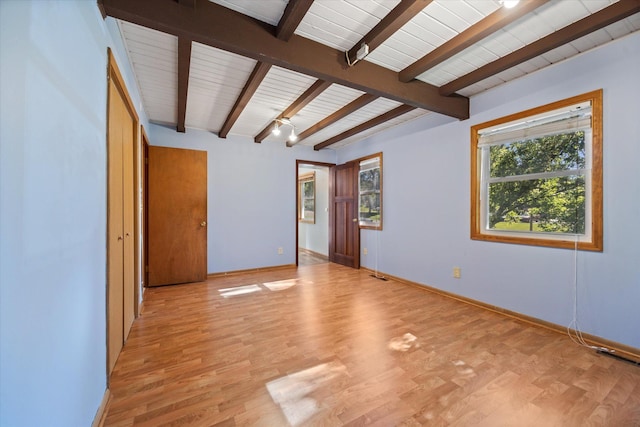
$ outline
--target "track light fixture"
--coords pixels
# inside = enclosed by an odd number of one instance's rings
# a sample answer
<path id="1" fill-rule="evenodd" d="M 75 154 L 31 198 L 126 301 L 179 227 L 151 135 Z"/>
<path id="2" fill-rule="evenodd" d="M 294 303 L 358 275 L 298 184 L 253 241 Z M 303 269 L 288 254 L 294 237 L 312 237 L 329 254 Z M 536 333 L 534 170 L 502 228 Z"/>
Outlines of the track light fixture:
<path id="1" fill-rule="evenodd" d="M 288 138 L 289 142 L 295 142 L 298 138 L 295 132 L 295 127 L 289 118 L 276 118 L 274 121 L 274 127 L 271 133 L 275 136 L 279 136 L 281 132 L 280 128 L 283 126 L 291 126 L 291 132 Z"/>

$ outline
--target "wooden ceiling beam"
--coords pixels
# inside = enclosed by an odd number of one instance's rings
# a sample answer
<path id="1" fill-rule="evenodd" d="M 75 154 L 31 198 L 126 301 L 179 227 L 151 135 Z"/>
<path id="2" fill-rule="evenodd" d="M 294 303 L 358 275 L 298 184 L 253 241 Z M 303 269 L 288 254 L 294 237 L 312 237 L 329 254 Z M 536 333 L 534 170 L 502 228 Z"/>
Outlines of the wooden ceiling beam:
<path id="1" fill-rule="evenodd" d="M 350 62 L 353 64 L 357 59 L 356 55 L 363 43 L 367 44 L 370 53 L 383 43 L 397 31 L 430 4 L 434 0 L 403 0 L 393 9 L 372 29 L 349 50 L 347 54 Z"/>
<path id="2" fill-rule="evenodd" d="M 178 38 L 178 69 L 177 120 L 176 131 L 183 133 L 186 131 L 185 125 L 186 117 L 186 111 L 191 55 L 192 45 L 192 40 L 183 36 Z M 189 8 L 194 9 L 196 4 L 196 0 L 179 0 L 180 4 Z"/>
<path id="3" fill-rule="evenodd" d="M 344 52 L 293 34 L 288 42 L 275 38 L 275 27 L 208 1 L 198 2 L 196 10 L 182 6 L 173 0 L 101 0 L 105 13 L 109 16 L 178 36 L 186 36 L 197 42 L 315 77 L 332 83 L 336 83 L 395 101 L 460 119 L 467 119 L 469 115 L 469 99 L 461 96 L 442 96 L 436 87 L 420 81 L 400 82 L 396 72 L 366 61 L 353 68 L 345 67 Z"/>
<path id="4" fill-rule="evenodd" d="M 482 80 L 547 52 L 634 14 L 640 12 L 640 0 L 621 0 L 613 4 L 530 44 L 503 57 L 479 68 L 444 85 L 440 89 L 441 95 L 450 95 L 461 89 L 469 86 Z"/>
<path id="5" fill-rule="evenodd" d="M 403 82 L 409 82 L 421 74 L 441 63 L 500 29 L 538 8 L 550 0 L 528 0 L 511 9 L 501 7 L 497 10 L 480 21 L 438 47 L 429 53 L 399 72 L 399 79 Z"/>
<path id="6" fill-rule="evenodd" d="M 307 105 L 320 94 L 329 87 L 331 86 L 331 83 L 322 80 L 318 80 L 311 86 L 290 105 L 277 117 L 278 119 L 287 118 L 291 118 Z M 272 129 L 272 123 L 270 123 L 254 138 L 254 142 L 259 143 L 263 141 L 270 133 Z"/>
<path id="7" fill-rule="evenodd" d="M 369 94 L 364 94 L 362 95 L 325 118 L 319 122 L 306 129 L 298 135 L 297 143 L 344 118 L 377 99 L 379 97 Z"/>
<path id="8" fill-rule="evenodd" d="M 178 95 L 177 118 L 177 132 L 185 132 L 186 109 L 189 77 L 192 42 L 193 41 L 183 36 L 178 38 Z"/>
<path id="9" fill-rule="evenodd" d="M 271 65 L 259 61 L 254 68 L 239 97 L 234 105 L 218 134 L 219 138 L 226 138 L 230 130 L 257 90 L 271 67 Z M 286 41 L 291 37 L 302 19 L 313 2 L 313 0 L 290 0 L 276 29 L 276 38 Z"/>
<path id="10" fill-rule="evenodd" d="M 314 145 L 314 150 L 318 151 L 319 150 L 327 147 L 352 136 L 400 116 L 415 109 L 415 107 L 407 105 L 402 105 L 383 114 L 339 134 L 321 143 Z"/>
<path id="11" fill-rule="evenodd" d="M 311 6 L 314 0 L 289 0 L 282 17 L 280 20 L 276 29 L 276 36 L 278 39 L 287 41 L 291 37 Z"/>
<path id="12" fill-rule="evenodd" d="M 219 138 L 226 138 L 229 132 L 252 97 L 255 93 L 268 72 L 272 65 L 258 61 L 234 105 L 232 108 L 218 134 Z"/>

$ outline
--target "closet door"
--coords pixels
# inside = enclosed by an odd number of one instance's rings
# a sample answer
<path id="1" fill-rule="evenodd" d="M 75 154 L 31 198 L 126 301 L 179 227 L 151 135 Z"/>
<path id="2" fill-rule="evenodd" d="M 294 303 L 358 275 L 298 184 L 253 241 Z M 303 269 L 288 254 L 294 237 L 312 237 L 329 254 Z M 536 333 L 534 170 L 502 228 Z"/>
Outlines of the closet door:
<path id="1" fill-rule="evenodd" d="M 123 185 L 123 145 L 122 124 L 125 108 L 117 89 L 110 80 L 109 87 L 108 168 L 107 253 L 107 319 L 108 353 L 107 358 L 108 372 L 111 373 L 124 342 L 124 229 L 123 204 L 124 200 Z"/>
<path id="2" fill-rule="evenodd" d="M 134 226 L 134 168 L 133 149 L 136 136 L 137 120 L 135 114 L 128 106 L 127 95 L 112 57 L 110 56 L 108 95 L 108 126 L 107 149 L 108 158 L 107 225 L 107 372 L 111 373 L 129 332 L 135 316 L 134 307 L 135 283 Z"/>

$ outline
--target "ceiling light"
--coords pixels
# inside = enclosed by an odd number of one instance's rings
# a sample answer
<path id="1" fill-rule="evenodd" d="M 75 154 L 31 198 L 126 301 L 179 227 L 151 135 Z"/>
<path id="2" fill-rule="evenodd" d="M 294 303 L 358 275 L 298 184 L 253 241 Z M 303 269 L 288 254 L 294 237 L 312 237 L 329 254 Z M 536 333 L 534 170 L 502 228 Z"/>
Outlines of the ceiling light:
<path id="1" fill-rule="evenodd" d="M 280 128 L 283 126 L 291 126 L 291 132 L 288 138 L 289 142 L 294 142 L 298 140 L 298 137 L 295 132 L 295 125 L 291 122 L 289 118 L 276 118 L 274 121 L 274 127 L 272 131 L 272 135 L 279 136 L 281 132 Z"/>
<path id="2" fill-rule="evenodd" d="M 509 9 L 515 7 L 519 2 L 519 0 L 502 0 L 502 2 L 501 2 L 504 7 Z"/>
<path id="3" fill-rule="evenodd" d="M 288 139 L 289 139 L 290 142 L 295 142 L 298 138 L 294 131 L 294 130 L 292 127 L 291 133 Z"/>

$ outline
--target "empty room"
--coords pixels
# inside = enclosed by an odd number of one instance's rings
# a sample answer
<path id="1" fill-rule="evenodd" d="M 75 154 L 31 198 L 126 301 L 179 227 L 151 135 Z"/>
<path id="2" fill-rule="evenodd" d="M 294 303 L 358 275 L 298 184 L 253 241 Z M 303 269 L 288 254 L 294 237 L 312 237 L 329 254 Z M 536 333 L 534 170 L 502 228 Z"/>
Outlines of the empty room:
<path id="1" fill-rule="evenodd" d="M 640 0 L 0 0 L 0 425 L 9 427 L 156 426 L 640 426 L 640 103 Z"/>

